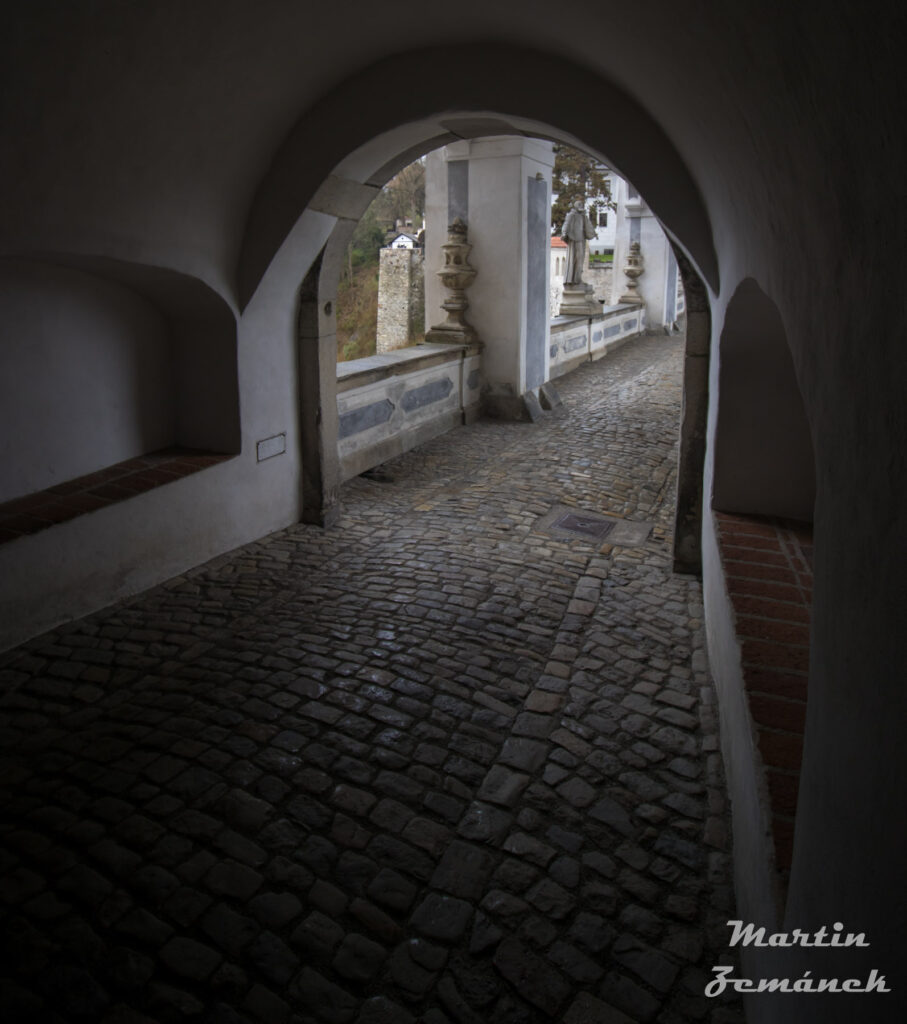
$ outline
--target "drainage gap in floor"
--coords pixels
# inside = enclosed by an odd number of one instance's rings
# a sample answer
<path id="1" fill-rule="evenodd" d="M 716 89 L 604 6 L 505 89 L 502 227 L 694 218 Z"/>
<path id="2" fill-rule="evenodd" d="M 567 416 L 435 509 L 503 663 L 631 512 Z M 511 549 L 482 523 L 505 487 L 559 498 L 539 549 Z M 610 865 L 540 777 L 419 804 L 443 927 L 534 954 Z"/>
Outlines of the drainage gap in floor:
<path id="1" fill-rule="evenodd" d="M 646 542 L 654 524 L 646 522 L 633 522 L 582 509 L 557 505 L 537 521 L 534 530 L 567 540 L 584 540 L 591 544 L 605 542 L 609 544 L 627 547 L 636 547 Z"/>
<path id="2" fill-rule="evenodd" d="M 616 524 L 614 521 L 609 521 L 602 517 L 579 513 L 569 512 L 558 517 L 551 527 L 553 529 L 564 530 L 591 537 L 595 539 L 602 540 L 613 530 Z"/>

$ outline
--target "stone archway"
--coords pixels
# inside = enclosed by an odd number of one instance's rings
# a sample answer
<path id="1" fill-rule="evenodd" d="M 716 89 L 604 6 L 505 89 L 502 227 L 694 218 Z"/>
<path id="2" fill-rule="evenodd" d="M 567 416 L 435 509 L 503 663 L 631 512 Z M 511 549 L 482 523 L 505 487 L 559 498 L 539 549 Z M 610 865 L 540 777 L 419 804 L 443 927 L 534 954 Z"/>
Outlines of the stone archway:
<path id="1" fill-rule="evenodd" d="M 336 521 L 339 479 L 336 451 L 337 433 L 336 382 L 333 378 L 336 342 L 336 295 L 343 250 L 357 221 L 383 184 L 415 158 L 458 137 L 438 134 L 438 123 L 430 120 L 384 132 L 344 158 L 313 195 L 308 210 L 336 218 L 319 257 L 309 269 L 299 296 L 299 330 L 300 430 L 303 490 L 303 521 L 327 526 Z M 708 358 L 711 320 L 708 287 L 682 246 L 673 241 L 688 298 L 689 324 L 684 375 L 684 408 L 678 476 L 678 510 L 675 522 L 674 555 L 676 571 L 698 573 L 701 568 L 702 482 L 708 397 Z M 472 131 L 527 136 L 531 125 L 520 119 L 463 118 L 445 117 L 442 124 Z M 574 143 L 573 136 L 540 122 L 535 126 L 538 137 Z M 378 157 L 385 161 L 368 176 L 364 173 Z M 353 181 L 343 176 L 355 169 L 364 182 Z M 412 142 L 421 135 L 423 142 Z"/>
<path id="2" fill-rule="evenodd" d="M 780 310 L 752 277 L 742 280 L 727 304 L 719 342 L 718 397 L 715 410 L 713 475 L 709 507 L 709 558 L 718 570 L 706 590 L 710 657 L 719 692 L 723 748 L 732 799 L 734 836 L 739 853 L 736 866 L 739 914 L 749 920 L 782 921 L 792 860 L 807 719 L 813 579 L 812 528 L 815 488 L 813 442 Z"/>
<path id="3" fill-rule="evenodd" d="M 707 289 L 699 275 L 678 245 L 673 247 L 681 275 L 686 299 L 686 340 L 683 383 L 684 394 L 680 433 L 677 500 L 674 541 L 674 569 L 678 572 L 700 573 L 702 564 L 702 520 L 703 478 L 706 450 L 709 368 L 712 318 Z"/>

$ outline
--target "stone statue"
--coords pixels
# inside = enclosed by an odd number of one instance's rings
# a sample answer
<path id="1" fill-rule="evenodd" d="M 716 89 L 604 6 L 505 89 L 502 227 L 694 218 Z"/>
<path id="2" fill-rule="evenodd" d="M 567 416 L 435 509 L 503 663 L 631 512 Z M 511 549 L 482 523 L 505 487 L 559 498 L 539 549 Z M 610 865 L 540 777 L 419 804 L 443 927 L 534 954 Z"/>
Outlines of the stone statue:
<path id="1" fill-rule="evenodd" d="M 582 284 L 582 277 L 585 261 L 585 253 L 586 241 L 595 237 L 595 229 L 590 219 L 584 210 L 583 202 L 577 200 L 565 218 L 561 234 L 562 239 L 567 243 L 567 257 L 565 275 L 565 284 Z"/>

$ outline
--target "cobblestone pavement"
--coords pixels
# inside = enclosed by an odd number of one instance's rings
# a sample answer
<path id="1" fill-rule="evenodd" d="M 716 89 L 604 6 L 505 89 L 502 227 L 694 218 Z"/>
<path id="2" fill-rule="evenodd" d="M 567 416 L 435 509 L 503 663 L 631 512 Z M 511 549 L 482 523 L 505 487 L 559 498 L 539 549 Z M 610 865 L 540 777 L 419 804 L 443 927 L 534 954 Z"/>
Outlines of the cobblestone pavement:
<path id="1" fill-rule="evenodd" d="M 39 638 L 3 657 L 0 890 L 5 942 L 0 999 L 4 1021 L 159 1021 L 478 1024 L 740 1021 L 739 1007 L 703 996 L 714 963 L 728 962 L 725 921 L 733 916 L 726 809 L 713 695 L 704 658 L 700 585 L 671 571 L 670 539 L 683 339 L 644 338 L 558 382 L 565 405 L 537 425 L 484 422 L 453 432 L 343 488 L 343 526 L 328 532 L 301 525 L 267 537 L 139 597 Z M 555 505 L 654 524 L 649 538 L 633 549 L 539 528 Z"/>

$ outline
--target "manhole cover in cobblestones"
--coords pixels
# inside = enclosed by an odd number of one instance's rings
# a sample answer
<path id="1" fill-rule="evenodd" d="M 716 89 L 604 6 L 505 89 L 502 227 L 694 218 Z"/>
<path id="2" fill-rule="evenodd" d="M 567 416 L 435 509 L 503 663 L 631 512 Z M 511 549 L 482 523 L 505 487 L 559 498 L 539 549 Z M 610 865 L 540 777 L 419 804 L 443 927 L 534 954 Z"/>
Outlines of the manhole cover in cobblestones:
<path id="1" fill-rule="evenodd" d="M 635 547 L 645 543 L 653 527 L 653 523 L 641 522 L 633 522 L 595 512 L 558 505 L 553 507 L 547 514 L 539 519 L 533 529 L 537 532 L 545 532 L 556 537 L 567 540 L 576 540 L 583 539 L 592 544 L 603 542 L 624 547 Z"/>
<path id="2" fill-rule="evenodd" d="M 568 512 L 556 519 L 552 526 L 557 529 L 569 531 L 601 540 L 614 528 L 616 522 L 607 520 L 603 517 L 580 513 Z"/>

